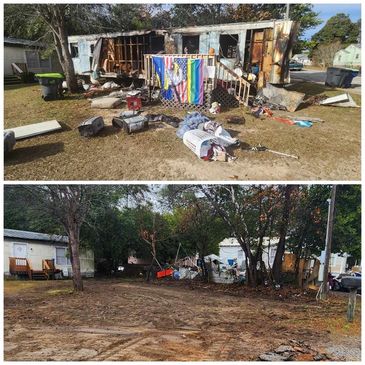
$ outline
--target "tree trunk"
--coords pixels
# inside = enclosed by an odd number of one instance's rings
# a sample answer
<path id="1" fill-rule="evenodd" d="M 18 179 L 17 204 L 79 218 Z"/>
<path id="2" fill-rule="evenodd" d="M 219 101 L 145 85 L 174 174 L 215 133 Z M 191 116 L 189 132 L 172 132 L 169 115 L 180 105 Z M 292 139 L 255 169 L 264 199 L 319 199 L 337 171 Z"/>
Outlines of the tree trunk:
<path id="1" fill-rule="evenodd" d="M 285 250 L 285 246 L 287 230 L 289 221 L 290 205 L 290 197 L 293 186 L 288 184 L 285 188 L 285 192 L 284 195 L 285 197 L 283 209 L 282 218 L 279 230 L 279 241 L 276 252 L 272 270 L 273 276 L 276 283 L 279 283 L 281 279 L 281 273 L 282 261 Z"/>
<path id="2" fill-rule="evenodd" d="M 75 292 L 79 292 L 83 291 L 83 282 L 81 274 L 80 262 L 79 243 L 79 228 L 75 227 L 71 230 L 70 229 L 69 238 L 69 243 L 71 250 L 70 255 L 71 253 L 71 261 L 73 276 L 72 275 L 73 281 L 73 283 Z"/>
<path id="3" fill-rule="evenodd" d="M 72 93 L 78 93 L 78 88 L 77 79 L 75 74 L 74 67 L 71 55 L 68 46 L 68 40 L 67 31 L 63 20 L 58 26 L 59 31 L 59 35 L 60 45 L 62 52 L 63 58 L 63 62 L 62 67 L 65 74 L 68 90 Z"/>

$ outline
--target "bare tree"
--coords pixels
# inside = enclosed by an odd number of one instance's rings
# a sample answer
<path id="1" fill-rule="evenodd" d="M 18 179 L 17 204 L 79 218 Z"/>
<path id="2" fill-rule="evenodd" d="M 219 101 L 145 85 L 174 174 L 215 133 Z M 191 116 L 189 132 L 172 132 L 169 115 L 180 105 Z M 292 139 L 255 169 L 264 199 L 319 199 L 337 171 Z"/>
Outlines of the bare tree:
<path id="1" fill-rule="evenodd" d="M 315 63 L 316 64 L 321 66 L 324 68 L 328 67 L 333 65 L 333 62 L 336 52 L 343 48 L 342 44 L 338 41 L 326 44 L 322 44 L 318 45 L 318 46 L 313 53 L 313 59 Z"/>

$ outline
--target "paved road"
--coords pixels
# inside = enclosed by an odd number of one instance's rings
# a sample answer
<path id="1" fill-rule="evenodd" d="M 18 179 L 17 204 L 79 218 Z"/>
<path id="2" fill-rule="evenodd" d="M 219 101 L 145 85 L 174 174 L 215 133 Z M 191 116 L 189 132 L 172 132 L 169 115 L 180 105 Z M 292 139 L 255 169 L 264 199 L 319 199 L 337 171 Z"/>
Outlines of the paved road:
<path id="1" fill-rule="evenodd" d="M 294 81 L 306 81 L 324 84 L 326 77 L 326 71 L 314 70 L 303 70 L 301 71 L 291 71 L 291 80 Z M 345 90 L 350 90 L 355 93 L 360 94 L 361 94 L 361 78 L 362 77 L 358 76 L 353 79 L 351 88 Z"/>

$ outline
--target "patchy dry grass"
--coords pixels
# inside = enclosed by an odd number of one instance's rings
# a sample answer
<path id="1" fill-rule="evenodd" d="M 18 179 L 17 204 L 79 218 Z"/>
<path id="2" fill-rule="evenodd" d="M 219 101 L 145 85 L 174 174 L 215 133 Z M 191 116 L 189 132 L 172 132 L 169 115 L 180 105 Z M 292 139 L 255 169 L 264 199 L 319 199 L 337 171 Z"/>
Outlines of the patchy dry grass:
<path id="1" fill-rule="evenodd" d="M 96 110 L 90 108 L 90 103 L 80 95 L 68 97 L 63 100 L 48 102 L 41 100 L 40 85 L 17 86 L 5 87 L 4 97 L 5 113 L 5 128 L 9 128 L 47 120 L 56 119 L 62 124 L 63 130 L 59 132 L 18 141 L 13 152 L 5 158 L 5 179 L 10 180 L 215 180 L 360 180 L 360 109 L 322 106 L 302 106 L 294 115 L 322 118 L 326 122 L 314 124 L 312 128 L 301 128 L 282 124 L 268 119 L 260 120 L 253 117 L 245 107 L 225 111 L 216 116 L 216 120 L 242 141 L 242 147 L 254 146 L 261 143 L 271 149 L 299 156 L 299 160 L 282 157 L 266 152 L 251 152 L 238 148 L 231 152 L 239 158 L 233 163 L 207 162 L 200 160 L 176 137 L 174 128 L 161 125 L 144 132 L 128 135 L 112 127 L 111 120 L 121 110 Z M 97 137 L 86 139 L 79 136 L 77 129 L 78 124 L 85 119 L 95 115 L 102 115 L 107 126 Z M 290 86 L 290 89 L 305 92 L 307 96 L 325 94 L 329 96 L 338 95 L 344 91 L 330 89 L 317 84 L 303 82 Z M 162 113 L 183 117 L 186 112 L 179 110 L 168 110 L 158 106 L 144 108 L 147 113 Z M 244 125 L 228 124 L 226 120 L 229 116 L 243 116 L 246 120 Z M 360 103 L 360 96 L 353 95 L 356 102 Z M 276 112 L 276 116 L 287 113 Z"/>

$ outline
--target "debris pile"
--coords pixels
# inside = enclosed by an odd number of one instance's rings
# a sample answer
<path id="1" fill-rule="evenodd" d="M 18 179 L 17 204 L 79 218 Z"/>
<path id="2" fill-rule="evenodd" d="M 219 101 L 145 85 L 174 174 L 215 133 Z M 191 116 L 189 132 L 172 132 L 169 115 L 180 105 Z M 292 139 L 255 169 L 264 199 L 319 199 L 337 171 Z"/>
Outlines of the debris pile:
<path id="1" fill-rule="evenodd" d="M 189 113 L 187 115 L 180 124 L 176 133 L 179 138 L 183 139 L 183 143 L 199 157 L 205 160 L 228 161 L 233 161 L 235 158 L 227 153 L 226 148 L 232 146 L 239 146 L 240 142 L 238 139 L 234 138 L 218 123 L 209 119 L 207 116 L 199 112 L 195 112 Z"/>
<path id="2" fill-rule="evenodd" d="M 321 353 L 314 349 L 308 344 L 303 341 L 290 340 L 290 345 L 281 345 L 273 350 L 260 355 L 257 360 L 262 361 L 324 361 L 328 361 L 332 359 L 326 354 Z"/>

